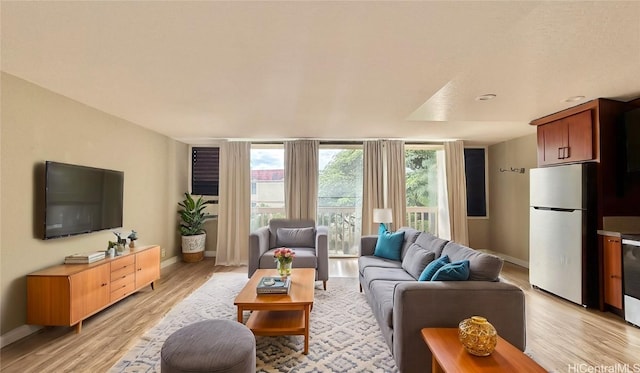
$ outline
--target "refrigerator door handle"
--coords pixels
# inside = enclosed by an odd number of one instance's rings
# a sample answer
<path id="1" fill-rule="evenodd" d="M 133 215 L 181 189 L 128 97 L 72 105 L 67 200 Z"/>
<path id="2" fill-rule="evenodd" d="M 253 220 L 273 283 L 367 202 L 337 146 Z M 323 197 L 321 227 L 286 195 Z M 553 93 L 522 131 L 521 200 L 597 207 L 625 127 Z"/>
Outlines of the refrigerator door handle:
<path id="1" fill-rule="evenodd" d="M 539 210 L 553 211 L 566 212 L 572 212 L 576 210 L 576 209 L 557 208 L 535 206 L 534 206 L 533 207 L 534 209 Z"/>

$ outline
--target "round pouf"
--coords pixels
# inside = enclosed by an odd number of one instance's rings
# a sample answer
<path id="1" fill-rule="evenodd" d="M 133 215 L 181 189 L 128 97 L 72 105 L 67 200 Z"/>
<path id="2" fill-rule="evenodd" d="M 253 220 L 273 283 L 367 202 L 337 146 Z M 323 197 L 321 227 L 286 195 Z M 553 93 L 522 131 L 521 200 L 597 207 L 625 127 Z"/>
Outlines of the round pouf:
<path id="1" fill-rule="evenodd" d="M 256 371 L 256 346 L 254 334 L 244 325 L 236 321 L 224 320 L 208 320 L 195 323 L 182 328 L 170 335 L 164 343 L 161 350 L 161 373 L 207 372 L 224 373 L 244 373 Z"/>

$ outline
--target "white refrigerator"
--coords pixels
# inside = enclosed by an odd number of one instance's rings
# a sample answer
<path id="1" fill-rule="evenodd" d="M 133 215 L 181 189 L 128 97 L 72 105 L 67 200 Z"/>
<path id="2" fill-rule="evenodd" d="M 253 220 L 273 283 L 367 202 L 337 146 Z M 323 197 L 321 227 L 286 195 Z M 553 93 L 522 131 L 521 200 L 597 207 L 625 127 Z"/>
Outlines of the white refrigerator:
<path id="1" fill-rule="evenodd" d="M 586 163 L 533 169 L 530 170 L 530 206 L 529 273 L 531 285 L 581 305 L 596 307 L 598 291 L 597 244 L 597 227 L 595 183 L 595 164 Z"/>

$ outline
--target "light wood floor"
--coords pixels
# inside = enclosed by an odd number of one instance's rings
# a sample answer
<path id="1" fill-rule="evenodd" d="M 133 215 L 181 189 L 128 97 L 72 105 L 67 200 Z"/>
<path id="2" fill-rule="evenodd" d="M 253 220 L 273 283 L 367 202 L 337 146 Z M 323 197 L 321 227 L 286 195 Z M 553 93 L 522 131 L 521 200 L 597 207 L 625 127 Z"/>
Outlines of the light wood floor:
<path id="1" fill-rule="evenodd" d="M 207 259 L 199 263 L 176 263 L 162 269 L 162 277 L 156 285 L 156 290 L 147 289 L 120 302 L 85 321 L 81 334 L 75 334 L 73 328 L 59 327 L 50 327 L 3 348 L 0 352 L 0 371 L 5 372 L 105 372 L 123 356 L 149 328 L 153 327 L 172 307 L 217 272 L 237 271 L 244 272 L 246 267 L 227 268 L 214 266 L 213 260 Z M 516 284 L 525 290 L 527 306 L 527 351 L 547 370 L 557 372 L 605 371 L 616 364 L 629 364 L 629 372 L 640 371 L 640 329 L 629 325 L 615 315 L 584 308 L 538 290 L 533 290 L 528 283 L 527 269 L 506 263 L 502 274 L 506 280 Z M 357 264 L 355 259 L 330 259 L 330 277 L 357 277 Z"/>

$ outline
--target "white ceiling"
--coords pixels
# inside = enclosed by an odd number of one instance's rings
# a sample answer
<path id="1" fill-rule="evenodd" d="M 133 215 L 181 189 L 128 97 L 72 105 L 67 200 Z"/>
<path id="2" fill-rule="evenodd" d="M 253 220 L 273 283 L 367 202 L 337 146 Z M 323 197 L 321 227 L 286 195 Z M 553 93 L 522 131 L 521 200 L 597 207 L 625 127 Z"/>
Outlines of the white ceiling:
<path id="1" fill-rule="evenodd" d="M 461 139 L 476 143 L 489 144 L 536 132 L 528 121 L 577 104 L 564 102 L 569 96 L 604 97 L 627 101 L 640 95 L 640 1 L 553 2 L 453 1 L 431 2 L 331 2 L 327 1 L 281 2 L 152 2 L 15 2 L 1 1 L 1 69 L 6 72 L 116 116 L 188 143 L 200 143 L 217 138 L 281 139 L 286 138 L 352 139 L 399 138 L 418 140 Z M 492 101 L 475 101 L 476 96 L 490 92 L 498 96 Z"/>

